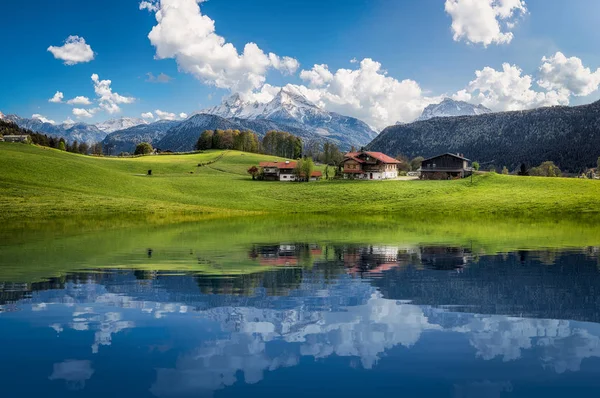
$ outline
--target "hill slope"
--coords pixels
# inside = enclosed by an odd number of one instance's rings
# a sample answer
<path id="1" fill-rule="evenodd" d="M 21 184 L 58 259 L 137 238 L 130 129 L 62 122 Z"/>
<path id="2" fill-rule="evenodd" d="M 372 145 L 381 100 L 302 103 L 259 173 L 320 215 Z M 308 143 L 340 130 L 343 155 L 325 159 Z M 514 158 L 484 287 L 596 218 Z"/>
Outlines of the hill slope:
<path id="1" fill-rule="evenodd" d="M 439 118 L 388 127 L 367 147 L 371 150 L 384 152 L 390 155 L 403 154 L 409 156 L 433 156 L 444 152 L 463 153 L 467 157 L 485 164 L 493 164 L 497 166 L 506 166 L 512 170 L 516 169 L 523 163 L 532 166 L 547 160 L 553 161 L 565 171 L 579 172 L 588 167 L 595 167 L 600 151 L 600 101 L 589 105 L 573 107 L 561 107 L 543 108 L 527 111 L 496 113 L 474 116 Z"/>
<path id="2" fill-rule="evenodd" d="M 79 216 L 118 214 L 158 214 L 164 217 L 180 214 L 227 213 L 237 214 L 250 212 L 273 213 L 322 213 L 363 214 L 392 213 L 401 215 L 462 214 L 492 213 L 509 214 L 580 214 L 600 211 L 600 182 L 591 180 L 502 176 L 493 174 L 476 177 L 472 184 L 469 180 L 455 181 L 326 181 L 314 183 L 293 183 L 252 181 L 245 170 L 261 161 L 277 159 L 269 156 L 231 151 L 210 151 L 202 154 L 154 156 L 131 158 L 99 158 L 73 154 L 24 144 L 0 143 L 0 201 L 9 211 L 0 212 L 0 220 L 36 220 L 52 217 L 67 217 L 71 220 Z M 198 163 L 205 163 L 219 160 L 208 166 L 198 167 Z M 145 175 L 148 169 L 154 170 L 152 178 Z"/>

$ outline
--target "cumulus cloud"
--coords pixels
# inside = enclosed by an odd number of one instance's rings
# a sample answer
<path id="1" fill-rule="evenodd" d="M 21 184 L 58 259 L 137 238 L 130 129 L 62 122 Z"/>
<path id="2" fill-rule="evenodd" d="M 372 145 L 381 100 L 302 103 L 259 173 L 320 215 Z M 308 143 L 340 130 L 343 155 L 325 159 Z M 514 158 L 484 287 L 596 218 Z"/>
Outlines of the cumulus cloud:
<path id="1" fill-rule="evenodd" d="M 62 102 L 64 98 L 64 94 L 62 92 L 58 91 L 57 91 L 52 98 L 51 97 L 48 101 L 52 103 L 60 103 Z"/>
<path id="2" fill-rule="evenodd" d="M 481 44 L 486 47 L 492 44 L 503 44 L 510 43 L 514 36 L 511 31 L 514 27 L 516 23 L 516 17 L 527 13 L 526 3 L 522 0 L 446 0 L 445 5 L 445 9 L 452 19 L 452 23 L 451 28 L 453 32 L 455 41 L 465 40 L 467 42 L 475 44 Z"/>
<path id="3" fill-rule="evenodd" d="M 273 67 L 285 75 L 291 75 L 295 73 L 300 66 L 299 62 L 295 59 L 287 56 L 280 57 L 273 53 L 269 53 L 269 59 Z"/>
<path id="4" fill-rule="evenodd" d="M 302 70 L 300 74 L 300 78 L 305 81 L 309 83 L 310 87 L 321 87 L 333 80 L 333 74 L 329 70 L 327 65 L 323 64 L 319 65 L 314 65 L 311 70 Z"/>
<path id="5" fill-rule="evenodd" d="M 33 114 L 32 117 L 32 119 L 36 119 L 44 123 L 55 124 L 55 121 L 47 118 L 44 116 L 40 114 Z"/>
<path id="6" fill-rule="evenodd" d="M 381 129 L 398 121 L 409 122 L 416 118 L 428 104 L 438 101 L 441 98 L 425 96 L 420 86 L 416 81 L 408 79 L 401 81 L 389 76 L 380 63 L 368 58 L 361 60 L 356 69 L 339 69 L 334 73 L 330 71 L 326 65 L 316 65 L 309 71 L 303 70 L 300 75 L 312 87 L 300 86 L 293 86 L 308 99 L 329 110 L 358 118 L 377 129 Z"/>
<path id="7" fill-rule="evenodd" d="M 175 120 L 177 119 L 177 115 L 174 113 L 167 112 L 163 111 L 156 109 L 158 110 L 155 110 L 156 117 L 161 120 Z"/>
<path id="8" fill-rule="evenodd" d="M 215 33 L 215 22 L 207 16 L 202 14 L 199 4 L 200 0 L 161 0 L 159 1 L 143 1 L 140 5 L 140 9 L 146 9 L 155 12 L 157 23 L 148 35 L 151 44 L 156 47 L 156 59 L 175 59 L 180 69 L 191 74 L 205 83 L 221 88 L 244 92 L 260 89 L 265 82 L 268 69 L 275 68 L 286 73 L 293 73 L 298 67 L 297 61 L 288 57 L 280 57 L 274 54 L 267 55 L 254 43 L 247 43 L 240 55 L 234 45 Z"/>
<path id="9" fill-rule="evenodd" d="M 185 119 L 189 116 L 187 114 L 182 112 L 182 113 L 179 114 L 179 118 L 184 119 Z"/>
<path id="10" fill-rule="evenodd" d="M 84 37 L 74 36 L 69 36 L 65 41 L 64 46 L 51 46 L 46 50 L 53 54 L 56 59 L 63 60 L 66 65 L 74 65 L 78 63 L 84 63 L 89 62 L 94 59 L 94 53 L 90 45 L 86 44 Z"/>
<path id="11" fill-rule="evenodd" d="M 74 108 L 72 111 L 73 115 L 77 117 L 78 118 L 92 118 L 96 112 L 97 111 L 96 109 L 92 109 Z"/>
<path id="12" fill-rule="evenodd" d="M 544 57 L 542 60 L 543 64 L 540 68 L 540 79 L 537 81 L 540 86 L 549 90 L 567 90 L 576 96 L 586 96 L 598 90 L 600 83 L 600 68 L 593 72 L 589 68 L 584 66 L 582 60 L 576 57 L 567 58 L 563 53 L 557 52 L 553 57 Z"/>
<path id="13" fill-rule="evenodd" d="M 68 118 L 63 121 L 63 124 L 70 125 L 75 124 L 75 121 L 69 117 L 66 117 Z"/>
<path id="14" fill-rule="evenodd" d="M 157 76 L 150 72 L 149 71 L 146 75 L 147 77 L 146 81 L 148 82 L 155 83 L 169 83 L 173 78 L 164 73 L 161 73 Z"/>
<path id="15" fill-rule="evenodd" d="M 84 96 L 76 96 L 76 97 L 67 101 L 67 104 L 74 105 L 91 105 L 91 103 L 90 99 Z"/>
<path id="16" fill-rule="evenodd" d="M 112 91 L 111 84 L 112 84 L 111 80 L 100 80 L 98 74 L 93 74 L 91 78 L 94 84 L 94 89 L 98 99 L 100 108 L 111 114 L 117 113 L 121 111 L 119 104 L 129 104 L 134 102 L 136 98 L 123 96 L 117 93 Z"/>
<path id="17" fill-rule="evenodd" d="M 142 1 L 139 5 L 139 9 L 142 10 L 146 9 L 147 10 L 153 12 L 155 12 L 159 10 L 159 8 L 155 3 L 148 1 Z"/>
<path id="18" fill-rule="evenodd" d="M 152 112 L 145 112 L 147 113 L 142 113 L 141 116 L 144 119 L 153 120 L 154 118 L 154 116 Z"/>
<path id="19" fill-rule="evenodd" d="M 569 103 L 570 92 L 564 89 L 540 91 L 535 90 L 532 86 L 533 78 L 529 75 L 523 74 L 519 66 L 504 63 L 500 71 L 490 67 L 486 67 L 475 72 L 476 78 L 470 82 L 466 90 L 461 91 L 454 96 L 460 96 L 475 103 L 479 103 L 495 111 L 507 111 L 528 109 L 545 106 L 565 105 Z"/>

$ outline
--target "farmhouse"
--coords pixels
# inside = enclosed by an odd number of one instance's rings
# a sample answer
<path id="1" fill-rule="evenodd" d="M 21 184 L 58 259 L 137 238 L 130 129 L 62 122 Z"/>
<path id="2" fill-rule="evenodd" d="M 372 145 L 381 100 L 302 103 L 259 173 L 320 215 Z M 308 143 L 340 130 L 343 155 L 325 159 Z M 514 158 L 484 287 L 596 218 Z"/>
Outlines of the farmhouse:
<path id="1" fill-rule="evenodd" d="M 293 161 L 286 161 L 284 162 L 260 162 L 260 166 L 263 170 L 264 178 L 265 180 L 274 181 L 295 181 L 296 177 L 293 170 L 297 167 L 297 162 Z"/>
<path id="2" fill-rule="evenodd" d="M 399 161 L 384 154 L 379 152 L 370 152 L 362 151 L 360 152 L 351 152 L 346 154 L 343 161 L 343 173 L 345 178 L 364 179 L 374 180 L 393 179 L 398 177 L 398 169 Z"/>
<path id="3" fill-rule="evenodd" d="M 30 141 L 30 136 L 28 135 L 6 135 L 4 136 L 3 137 L 3 141 L 8 142 L 17 142 L 26 143 Z"/>
<path id="4" fill-rule="evenodd" d="M 459 178 L 464 178 L 470 176 L 474 170 L 469 165 L 470 160 L 465 158 L 460 154 L 445 153 L 422 161 L 422 165 L 420 170 L 421 174 L 421 179 L 428 180 L 437 180 Z"/>

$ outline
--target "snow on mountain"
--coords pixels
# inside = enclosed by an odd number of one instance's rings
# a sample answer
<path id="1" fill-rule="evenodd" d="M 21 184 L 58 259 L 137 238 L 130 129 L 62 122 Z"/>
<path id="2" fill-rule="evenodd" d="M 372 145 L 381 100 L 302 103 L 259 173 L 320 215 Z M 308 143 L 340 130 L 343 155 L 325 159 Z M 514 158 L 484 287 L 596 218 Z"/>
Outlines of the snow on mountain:
<path id="1" fill-rule="evenodd" d="M 492 113 L 492 111 L 482 105 L 475 105 L 462 101 L 456 101 L 446 97 L 441 103 L 427 106 L 420 117 L 415 121 L 422 121 L 437 117 L 471 116 Z"/>
<path id="2" fill-rule="evenodd" d="M 123 118 L 113 119 L 101 123 L 97 123 L 95 126 L 100 130 L 107 133 L 111 133 L 117 131 L 140 125 L 145 125 L 149 123 L 142 119 L 138 118 L 122 117 Z"/>
<path id="3" fill-rule="evenodd" d="M 0 119 L 4 119 L 5 117 L 5 116 L 1 111 L 0 113 Z"/>
<path id="4" fill-rule="evenodd" d="M 220 105 L 200 111 L 204 114 L 210 114 L 229 119 L 262 120 L 267 120 L 298 128 L 310 132 L 309 137 L 321 140 L 325 139 L 335 142 L 344 149 L 348 149 L 352 146 L 359 147 L 366 145 L 378 135 L 367 124 L 357 119 L 324 110 L 317 106 L 291 87 L 283 87 L 270 102 L 264 103 L 244 101 L 239 94 L 235 94 L 228 98 Z"/>
<path id="5" fill-rule="evenodd" d="M 16 115 L 4 115 L 3 119 L 13 122 L 22 128 L 56 137 L 61 137 L 70 142 L 74 141 L 83 142 L 90 144 L 104 140 L 107 133 L 103 132 L 93 125 L 89 125 L 83 122 L 77 123 L 68 123 L 57 125 L 44 122 L 38 119 L 23 118 Z"/>

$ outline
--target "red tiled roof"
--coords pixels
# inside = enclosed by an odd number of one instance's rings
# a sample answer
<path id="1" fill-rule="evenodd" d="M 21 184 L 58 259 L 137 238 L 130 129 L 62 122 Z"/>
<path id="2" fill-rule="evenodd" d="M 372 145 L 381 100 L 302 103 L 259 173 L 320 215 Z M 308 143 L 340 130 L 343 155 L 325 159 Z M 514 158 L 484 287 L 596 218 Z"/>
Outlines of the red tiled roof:
<path id="1" fill-rule="evenodd" d="M 400 164 L 401 162 L 391 157 L 380 152 L 350 152 L 345 155 L 346 159 L 347 158 L 360 161 L 362 164 L 362 160 L 358 160 L 358 155 L 359 156 L 364 153 L 382 162 L 382 163 L 391 164 Z"/>
<path id="2" fill-rule="evenodd" d="M 259 166 L 262 167 L 267 167 L 271 168 L 272 167 L 280 169 L 292 169 L 296 167 L 297 163 L 298 162 L 292 161 L 288 161 L 290 162 L 260 162 Z"/>

